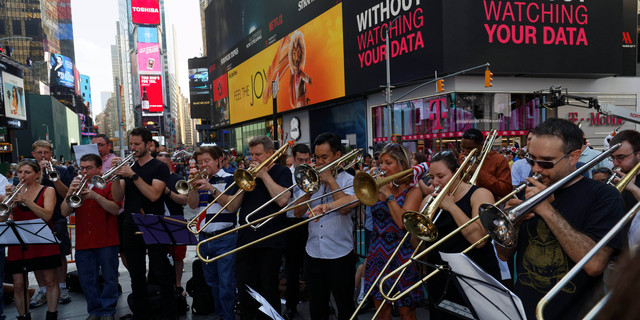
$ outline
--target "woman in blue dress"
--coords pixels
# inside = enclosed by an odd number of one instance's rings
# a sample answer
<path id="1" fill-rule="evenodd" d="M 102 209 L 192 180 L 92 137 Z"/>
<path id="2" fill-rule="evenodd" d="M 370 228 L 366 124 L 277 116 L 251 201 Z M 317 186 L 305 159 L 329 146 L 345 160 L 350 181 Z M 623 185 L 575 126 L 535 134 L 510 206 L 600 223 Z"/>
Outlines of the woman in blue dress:
<path id="1" fill-rule="evenodd" d="M 389 259 L 393 259 L 389 266 L 383 273 L 385 275 L 407 261 L 413 252 L 410 241 L 405 241 L 396 256 L 390 256 L 406 233 L 402 221 L 403 213 L 410 210 L 417 211 L 422 198 L 422 192 L 417 188 L 410 186 L 411 179 L 402 179 L 380 187 L 379 194 L 379 201 L 371 207 L 371 211 L 373 222 L 373 235 L 366 265 L 366 291 L 376 279 Z M 404 146 L 394 143 L 385 145 L 380 155 L 380 165 L 385 177 L 410 168 L 410 156 L 408 151 Z M 416 289 L 397 302 L 398 308 L 402 319 L 416 319 L 415 305 L 422 300 L 424 295 L 421 289 Z M 412 266 L 404 274 L 393 291 L 403 290 L 419 281 L 419 275 L 416 268 Z M 385 303 L 377 319 L 391 319 L 391 303 Z M 372 292 L 376 308 L 382 304 L 383 300 L 376 283 Z M 395 278 L 387 283 L 395 283 Z"/>

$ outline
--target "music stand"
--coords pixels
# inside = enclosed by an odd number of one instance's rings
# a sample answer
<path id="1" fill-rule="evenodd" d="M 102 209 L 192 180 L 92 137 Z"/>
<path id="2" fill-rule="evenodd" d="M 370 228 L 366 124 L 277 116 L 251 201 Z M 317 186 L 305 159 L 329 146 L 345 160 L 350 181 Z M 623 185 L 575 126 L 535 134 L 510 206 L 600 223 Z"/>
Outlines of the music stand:
<path id="1" fill-rule="evenodd" d="M 196 245 L 198 242 L 195 237 L 186 227 L 186 222 L 183 216 L 175 215 L 169 216 L 149 215 L 134 213 L 132 216 L 139 229 L 142 233 L 145 244 L 149 245 L 154 244 L 188 245 Z"/>
<path id="2" fill-rule="evenodd" d="M 526 319 L 523 305 L 520 299 L 515 294 L 505 287 L 498 281 L 484 271 L 465 255 L 461 253 L 446 253 L 440 252 L 441 258 L 449 263 L 449 268 L 441 270 L 448 273 L 455 278 L 462 295 L 472 308 L 473 313 L 480 319 Z"/>
<path id="3" fill-rule="evenodd" d="M 34 219 L 32 220 L 17 221 L 11 220 L 0 223 L 0 245 L 21 245 L 22 259 L 23 287 L 25 315 L 27 312 L 27 306 L 29 302 L 27 296 L 27 276 L 28 274 L 25 262 L 25 252 L 28 248 L 27 245 L 48 244 L 59 244 L 59 242 L 52 232 L 50 227 L 41 219 Z"/>

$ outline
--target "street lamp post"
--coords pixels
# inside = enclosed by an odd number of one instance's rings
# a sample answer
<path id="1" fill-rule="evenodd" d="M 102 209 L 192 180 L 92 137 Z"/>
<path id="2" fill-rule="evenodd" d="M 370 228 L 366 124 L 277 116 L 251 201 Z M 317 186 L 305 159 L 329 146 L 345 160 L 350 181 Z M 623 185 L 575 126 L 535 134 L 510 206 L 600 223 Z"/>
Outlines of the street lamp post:
<path id="1" fill-rule="evenodd" d="M 390 42 L 389 37 L 390 33 L 389 30 L 392 24 L 395 23 L 400 16 L 398 16 L 391 21 L 387 26 L 385 31 L 386 37 L 385 41 L 386 51 L 385 49 L 386 57 L 386 95 L 385 100 L 387 108 L 387 118 L 389 138 L 388 143 L 390 143 L 392 139 L 393 135 L 391 116 L 392 115 L 391 104 L 391 90 L 390 67 Z"/>
<path id="2" fill-rule="evenodd" d="M 46 135 L 45 139 L 48 143 L 49 141 L 49 130 L 48 125 L 44 124 L 41 125 L 44 126 L 46 129 Z"/>

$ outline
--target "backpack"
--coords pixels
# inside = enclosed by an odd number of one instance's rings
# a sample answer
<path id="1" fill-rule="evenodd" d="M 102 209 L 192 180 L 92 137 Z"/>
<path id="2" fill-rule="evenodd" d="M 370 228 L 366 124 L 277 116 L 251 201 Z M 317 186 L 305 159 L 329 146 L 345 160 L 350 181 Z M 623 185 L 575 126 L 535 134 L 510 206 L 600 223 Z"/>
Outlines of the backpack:
<path id="1" fill-rule="evenodd" d="M 202 261 L 196 258 L 192 265 L 192 278 L 187 281 L 186 286 L 186 291 L 193 299 L 191 308 L 192 310 L 192 314 L 205 315 L 212 313 L 215 311 L 212 289 L 207 284 L 204 277 Z"/>

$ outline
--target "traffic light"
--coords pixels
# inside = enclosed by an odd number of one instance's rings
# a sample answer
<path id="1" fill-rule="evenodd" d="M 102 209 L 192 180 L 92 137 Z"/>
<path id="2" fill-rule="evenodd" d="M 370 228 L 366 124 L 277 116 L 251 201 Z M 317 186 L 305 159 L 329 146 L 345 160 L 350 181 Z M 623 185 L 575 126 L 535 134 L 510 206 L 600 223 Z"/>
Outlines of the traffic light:
<path id="1" fill-rule="evenodd" d="M 485 88 L 489 87 L 493 87 L 492 80 L 493 82 L 493 77 L 492 79 L 493 74 L 488 67 L 485 71 Z"/>
<path id="2" fill-rule="evenodd" d="M 437 85 L 437 92 L 442 92 L 446 91 L 444 89 L 444 79 L 440 79 L 436 81 Z"/>

